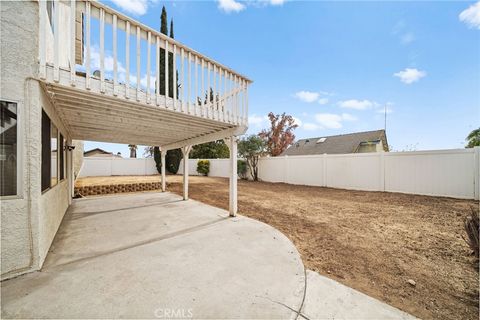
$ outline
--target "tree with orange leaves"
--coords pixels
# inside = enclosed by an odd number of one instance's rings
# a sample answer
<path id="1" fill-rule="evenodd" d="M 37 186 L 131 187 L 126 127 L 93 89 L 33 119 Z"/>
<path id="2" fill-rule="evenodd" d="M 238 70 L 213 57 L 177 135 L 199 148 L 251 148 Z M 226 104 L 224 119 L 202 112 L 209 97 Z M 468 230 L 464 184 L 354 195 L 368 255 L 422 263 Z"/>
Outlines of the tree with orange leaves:
<path id="1" fill-rule="evenodd" d="M 286 113 L 281 114 L 281 115 L 270 112 L 268 116 L 271 125 L 269 130 L 263 129 L 259 134 L 260 137 L 265 140 L 267 147 L 268 153 L 272 156 L 278 156 L 290 146 L 294 142 L 295 136 L 293 130 L 299 126 L 295 123 L 295 119 L 290 115 L 286 115 Z"/>

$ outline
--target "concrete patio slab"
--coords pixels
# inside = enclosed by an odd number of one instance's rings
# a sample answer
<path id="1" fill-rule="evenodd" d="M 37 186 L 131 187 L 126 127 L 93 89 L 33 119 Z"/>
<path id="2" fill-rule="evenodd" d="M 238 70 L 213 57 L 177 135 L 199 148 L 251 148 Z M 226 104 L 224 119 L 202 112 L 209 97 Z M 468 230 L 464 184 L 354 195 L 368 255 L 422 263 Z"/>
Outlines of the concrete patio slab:
<path id="1" fill-rule="evenodd" d="M 265 224 L 244 217 L 228 218 L 228 212 L 191 200 L 182 202 L 180 197 L 169 193 L 145 193 L 141 194 L 81 199 L 74 201 L 64 219 L 42 271 L 29 274 L 2 282 L 2 318 L 258 318 L 294 318 L 301 306 L 305 281 L 304 270 L 299 254 L 291 242 L 281 233 Z"/>
<path id="2" fill-rule="evenodd" d="M 304 315 L 309 319 L 369 319 L 373 320 L 380 319 L 384 320 L 391 319 L 417 319 L 411 315 L 386 304 L 329 278 L 322 276 L 315 272 L 307 270 L 307 284 L 305 300 L 301 312 Z"/>
<path id="3" fill-rule="evenodd" d="M 294 245 L 279 231 L 261 222 L 244 217 L 229 218 L 226 211 L 191 200 L 183 202 L 180 196 L 168 193 L 144 193 L 90 198 L 75 200 L 65 216 L 42 270 L 1 282 L 1 318 L 132 318 L 277 319 L 408 319 L 409 315 L 343 285 L 305 269 Z"/>

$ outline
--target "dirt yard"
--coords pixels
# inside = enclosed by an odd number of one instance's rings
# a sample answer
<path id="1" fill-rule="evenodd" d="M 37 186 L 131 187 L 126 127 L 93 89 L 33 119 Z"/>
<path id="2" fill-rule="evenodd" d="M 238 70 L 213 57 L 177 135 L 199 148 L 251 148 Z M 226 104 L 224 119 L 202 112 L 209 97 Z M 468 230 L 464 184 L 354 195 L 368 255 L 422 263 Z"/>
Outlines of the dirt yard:
<path id="1" fill-rule="evenodd" d="M 419 317 L 426 319 L 478 319 L 479 274 L 470 250 L 463 239 L 463 220 L 470 210 L 469 206 L 478 206 L 478 202 L 454 199 L 389 193 L 336 190 L 336 189 L 255 182 L 239 181 L 239 213 L 264 222 L 280 230 L 293 241 L 301 254 L 306 267 Z M 228 210 L 228 180 L 220 178 L 190 177 L 190 198 Z M 181 176 L 169 177 L 168 190 L 182 194 Z M 409 279 L 414 280 L 416 285 L 408 284 Z"/>

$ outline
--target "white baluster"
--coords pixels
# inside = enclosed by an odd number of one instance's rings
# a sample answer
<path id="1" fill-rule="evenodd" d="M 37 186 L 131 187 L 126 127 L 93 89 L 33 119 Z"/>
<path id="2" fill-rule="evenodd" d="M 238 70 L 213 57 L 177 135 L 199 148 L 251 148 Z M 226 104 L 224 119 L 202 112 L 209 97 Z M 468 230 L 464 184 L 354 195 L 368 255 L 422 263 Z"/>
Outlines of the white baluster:
<path id="1" fill-rule="evenodd" d="M 204 98 L 203 96 L 205 92 L 204 81 L 204 61 L 202 57 L 201 59 L 201 88 L 202 92 L 200 96 L 200 102 L 201 100 L 200 107 L 200 115 L 203 116 L 204 116 L 204 112 L 203 112 L 205 101 L 203 100 Z"/>
<path id="2" fill-rule="evenodd" d="M 126 54 L 125 52 L 126 58 L 126 65 L 125 86 L 125 98 L 129 100 L 130 94 L 129 71 L 130 71 L 130 22 L 126 20 Z"/>
<path id="3" fill-rule="evenodd" d="M 60 78 L 59 69 L 59 63 L 60 49 L 59 40 L 60 42 L 59 27 L 60 20 L 59 18 L 60 14 L 59 5 L 60 1 L 56 0 L 54 2 L 54 35 L 54 80 L 55 82 L 59 82 Z"/>
<path id="4" fill-rule="evenodd" d="M 151 33 L 152 32 L 148 31 L 147 40 L 147 71 L 146 69 L 147 75 L 147 86 L 146 90 L 147 98 L 147 103 L 150 103 L 150 78 L 151 50 Z"/>
<path id="5" fill-rule="evenodd" d="M 246 79 L 245 84 L 245 121 L 244 121 L 247 126 L 248 124 L 248 115 L 249 117 L 248 110 L 248 87 L 249 83 Z"/>
<path id="6" fill-rule="evenodd" d="M 102 7 L 101 9 L 100 7 L 100 82 L 101 80 L 100 91 L 101 93 L 105 93 L 105 69 L 104 65 L 105 55 L 105 48 L 104 50 L 105 44 L 104 36 L 105 24 L 105 12 Z"/>
<path id="7" fill-rule="evenodd" d="M 219 120 L 223 117 L 222 106 L 222 98 L 223 100 L 222 91 L 222 76 L 223 72 L 221 71 L 223 70 L 220 66 L 219 69 L 219 76 L 218 95 L 219 99 L 218 104 L 218 120 Z M 223 119 L 222 120 L 223 122 Z"/>
<path id="8" fill-rule="evenodd" d="M 160 39 L 157 35 L 156 37 L 156 83 L 155 87 L 156 91 L 156 104 L 159 105 L 160 101 L 160 55 Z"/>
<path id="9" fill-rule="evenodd" d="M 113 13 L 113 23 L 112 30 L 113 44 L 112 42 L 113 50 L 113 95 L 117 97 L 117 93 L 118 87 L 117 89 L 118 83 L 118 65 L 117 44 L 117 15 Z"/>
<path id="10" fill-rule="evenodd" d="M 75 86 L 76 76 L 76 61 L 75 57 L 76 37 L 76 28 L 75 30 L 76 22 L 76 2 L 75 0 L 71 0 L 70 3 L 70 39 L 71 43 L 70 50 L 70 75 L 71 77 L 70 82 L 72 86 Z"/>
<path id="11" fill-rule="evenodd" d="M 211 101 L 211 90 L 209 90 L 213 87 L 211 87 L 210 68 L 210 62 L 207 62 L 207 84 L 208 82 L 207 89 L 207 97 L 206 102 L 207 100 L 206 107 L 207 105 L 206 112 L 206 117 L 209 118 L 210 118 L 211 110 L 212 110 Z"/>
<path id="12" fill-rule="evenodd" d="M 184 49 L 182 46 L 181 51 L 181 80 L 180 90 L 181 104 L 181 109 L 180 107 L 181 112 L 185 112 L 184 104 L 185 98 L 185 91 L 184 86 L 185 88 L 184 73 Z"/>
<path id="13" fill-rule="evenodd" d="M 86 18 L 85 16 L 86 22 L 86 59 L 85 63 L 86 71 L 86 89 L 89 90 L 91 89 L 90 80 L 91 67 L 90 64 L 90 37 L 91 29 L 90 31 L 91 17 L 91 6 L 90 2 L 86 2 Z"/>
<path id="14" fill-rule="evenodd" d="M 40 66 L 39 75 L 41 79 L 46 79 L 46 36 L 47 20 L 46 18 L 47 14 L 46 1 L 39 1 L 39 60 Z"/>
<path id="15" fill-rule="evenodd" d="M 191 102 L 191 52 L 188 52 L 188 93 L 187 106 L 187 110 L 190 115 L 191 112 L 190 104 Z"/>
<path id="16" fill-rule="evenodd" d="M 194 114 L 197 115 L 198 105 L 197 107 L 198 101 L 198 58 L 195 54 L 195 87 L 194 104 Z"/>
<path id="17" fill-rule="evenodd" d="M 169 87 L 169 72 L 168 63 L 169 55 L 168 46 L 168 42 L 169 41 L 165 40 L 165 107 L 168 108 Z"/>
<path id="18" fill-rule="evenodd" d="M 216 101 L 216 66 L 217 65 L 213 64 L 213 95 L 212 112 L 212 118 L 215 119 L 216 117 L 217 102 Z"/>
<path id="19" fill-rule="evenodd" d="M 137 101 L 140 101 L 140 97 L 141 71 L 141 65 L 140 58 L 141 60 L 140 49 L 140 40 L 141 42 L 140 28 L 138 25 L 136 28 L 136 63 L 137 61 L 136 68 L 137 74 L 136 93 L 136 97 Z"/>
<path id="20" fill-rule="evenodd" d="M 172 71 L 173 79 L 172 83 L 173 87 L 172 94 L 173 92 L 173 109 L 176 110 L 177 96 L 177 85 L 176 66 L 176 44 L 173 44 L 173 61 L 172 65 L 173 69 Z"/>
<path id="21" fill-rule="evenodd" d="M 224 76 L 223 101 L 222 107 L 223 109 L 223 121 L 226 122 L 227 122 L 227 79 L 228 81 L 227 76 L 228 74 L 226 70 L 224 72 Z"/>

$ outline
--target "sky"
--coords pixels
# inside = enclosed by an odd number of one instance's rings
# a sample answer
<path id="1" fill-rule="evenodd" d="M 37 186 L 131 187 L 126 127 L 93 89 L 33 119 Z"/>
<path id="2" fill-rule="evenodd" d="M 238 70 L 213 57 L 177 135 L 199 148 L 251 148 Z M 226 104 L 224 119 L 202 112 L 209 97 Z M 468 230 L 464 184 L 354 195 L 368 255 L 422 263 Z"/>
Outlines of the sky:
<path id="1" fill-rule="evenodd" d="M 249 88 L 249 134 L 254 134 L 268 126 L 266 115 L 270 112 L 292 114 L 299 126 L 295 131 L 296 139 L 318 137 L 384 128 L 384 116 L 387 109 L 387 139 L 393 151 L 463 148 L 469 131 L 480 126 L 480 1 L 354 1 L 239 1 L 233 0 L 205 1 L 113 0 L 102 2 L 159 31 L 161 7 L 166 6 L 169 20 L 174 19 L 175 39 L 246 76 L 254 81 Z M 98 147 L 125 156 L 129 155 L 128 146 L 94 142 L 85 142 L 85 150 Z M 138 156 L 143 155 L 143 146 L 139 146 Z"/>

